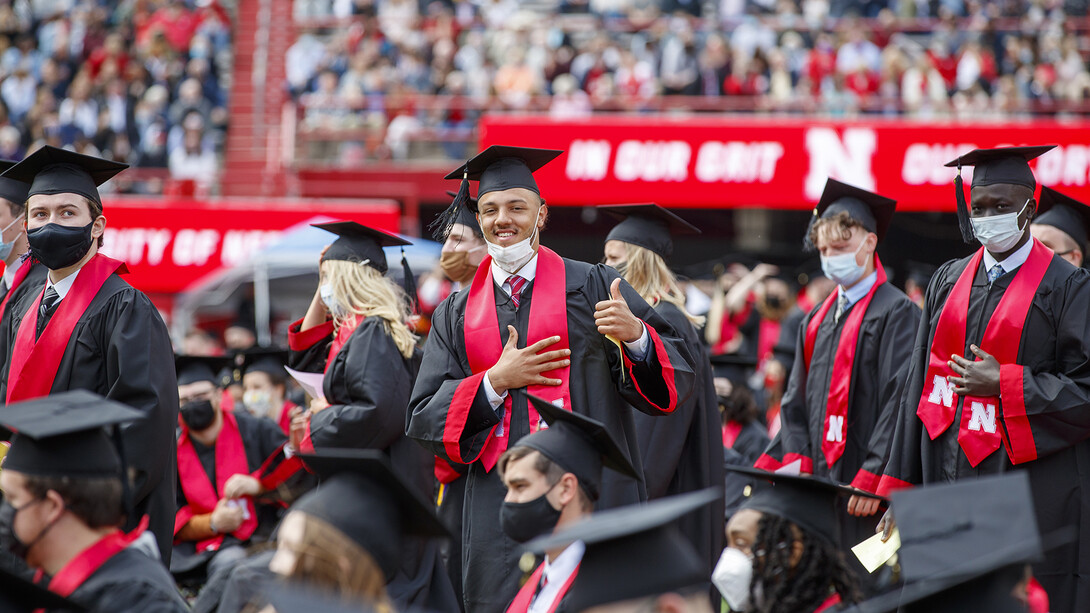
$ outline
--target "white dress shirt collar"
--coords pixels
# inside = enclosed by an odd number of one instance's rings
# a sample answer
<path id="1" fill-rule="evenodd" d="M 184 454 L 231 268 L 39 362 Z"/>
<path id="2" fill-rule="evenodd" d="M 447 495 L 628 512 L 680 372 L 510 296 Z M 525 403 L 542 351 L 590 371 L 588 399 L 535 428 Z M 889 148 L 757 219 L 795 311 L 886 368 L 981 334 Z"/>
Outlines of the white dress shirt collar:
<path id="1" fill-rule="evenodd" d="M 1012 272 L 1026 262 L 1033 248 L 1034 240 L 1031 238 L 1021 247 L 1002 261 L 997 261 L 995 257 L 985 248 L 983 258 L 983 264 L 985 273 L 998 263 L 1003 267 L 1004 274 Z"/>
<path id="2" fill-rule="evenodd" d="M 536 273 L 536 268 L 538 261 L 539 253 L 535 253 L 534 255 L 516 274 L 525 279 L 528 283 L 534 280 Z M 504 282 L 512 275 L 499 267 L 493 259 L 490 266 L 493 280 L 498 285 L 503 286 Z M 506 287 L 503 289 L 509 293 L 509 288 Z"/>
<path id="3" fill-rule="evenodd" d="M 583 541 L 576 541 L 569 545 L 555 560 L 550 561 L 547 556 L 544 563 L 543 576 L 546 581 L 545 587 L 540 591 L 529 608 L 527 613 L 542 613 L 550 610 L 554 601 L 560 594 L 561 589 L 578 567 L 585 552 L 585 545 Z"/>
<path id="4" fill-rule="evenodd" d="M 54 284 L 47 274 L 47 286 L 45 287 L 53 286 L 59 295 L 60 299 L 64 299 L 72 287 L 81 269 L 77 269 L 77 270 L 60 281 Z"/>

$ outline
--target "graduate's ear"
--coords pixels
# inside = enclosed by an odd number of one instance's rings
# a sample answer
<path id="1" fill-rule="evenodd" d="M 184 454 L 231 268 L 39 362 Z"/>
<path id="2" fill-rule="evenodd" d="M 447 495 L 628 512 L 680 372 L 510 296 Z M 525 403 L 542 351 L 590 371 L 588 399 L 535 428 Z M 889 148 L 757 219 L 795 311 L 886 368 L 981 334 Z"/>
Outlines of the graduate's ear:
<path id="1" fill-rule="evenodd" d="M 561 509 L 572 503 L 578 496 L 578 479 L 574 474 L 569 472 L 564 474 L 558 483 L 559 487 L 557 490 L 558 502 Z"/>
<path id="2" fill-rule="evenodd" d="M 1033 198 L 1029 198 L 1026 203 L 1026 212 L 1025 210 L 1026 220 L 1027 224 L 1033 220 L 1036 216 L 1037 206 L 1037 201 Z"/>
<path id="3" fill-rule="evenodd" d="M 792 541 L 791 551 L 791 555 L 789 559 L 789 567 L 793 569 L 798 565 L 805 551 L 805 546 L 801 539 L 796 539 Z"/>
<path id="4" fill-rule="evenodd" d="M 94 220 L 91 232 L 92 238 L 98 238 L 102 236 L 106 227 L 107 220 L 104 215 L 100 215 Z"/>

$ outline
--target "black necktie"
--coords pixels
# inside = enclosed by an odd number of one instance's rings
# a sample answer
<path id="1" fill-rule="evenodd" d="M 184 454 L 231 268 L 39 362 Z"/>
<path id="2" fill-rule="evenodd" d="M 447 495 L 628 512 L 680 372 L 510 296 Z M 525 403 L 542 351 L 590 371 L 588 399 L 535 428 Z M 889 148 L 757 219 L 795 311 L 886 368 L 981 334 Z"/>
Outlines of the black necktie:
<path id="1" fill-rule="evenodd" d="M 60 297 L 54 286 L 50 285 L 46 290 L 40 305 L 37 324 L 36 339 L 40 336 L 60 301 Z"/>

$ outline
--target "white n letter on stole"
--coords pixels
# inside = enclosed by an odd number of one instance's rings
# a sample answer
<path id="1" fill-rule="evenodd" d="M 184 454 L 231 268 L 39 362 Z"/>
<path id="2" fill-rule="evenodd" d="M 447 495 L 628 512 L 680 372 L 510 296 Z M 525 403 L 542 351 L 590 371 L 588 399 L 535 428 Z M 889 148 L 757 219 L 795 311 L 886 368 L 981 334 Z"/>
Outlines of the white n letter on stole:
<path id="1" fill-rule="evenodd" d="M 928 398 L 929 403 L 937 404 L 941 401 L 944 406 L 950 409 L 953 405 L 954 399 L 954 385 L 944 377 L 940 375 L 934 375 L 933 388 Z"/>
<path id="2" fill-rule="evenodd" d="M 996 433 L 996 410 L 995 405 L 989 403 L 985 406 L 982 402 L 971 402 L 971 418 L 967 428 L 972 431 L 979 431 L 983 428 L 984 432 L 991 434 Z"/>
<path id="3" fill-rule="evenodd" d="M 829 425 L 826 440 L 830 442 L 843 442 L 844 416 L 830 415 L 829 418 Z"/>

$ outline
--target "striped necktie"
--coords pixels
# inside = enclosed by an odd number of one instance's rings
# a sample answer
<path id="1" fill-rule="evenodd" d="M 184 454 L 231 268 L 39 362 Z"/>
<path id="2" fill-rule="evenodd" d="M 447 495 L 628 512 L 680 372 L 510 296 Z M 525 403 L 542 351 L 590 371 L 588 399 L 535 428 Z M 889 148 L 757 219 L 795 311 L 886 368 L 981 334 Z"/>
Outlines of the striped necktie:
<path id="1" fill-rule="evenodd" d="M 518 275 L 511 275 L 506 281 L 511 291 L 511 299 L 516 309 L 519 308 L 520 303 L 521 293 L 527 283 L 526 279 Z"/>

